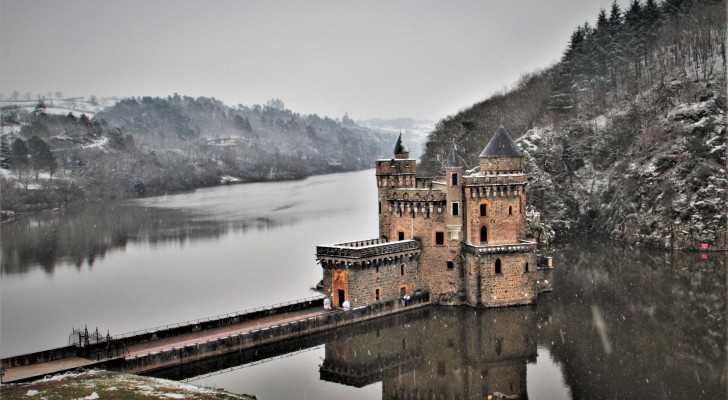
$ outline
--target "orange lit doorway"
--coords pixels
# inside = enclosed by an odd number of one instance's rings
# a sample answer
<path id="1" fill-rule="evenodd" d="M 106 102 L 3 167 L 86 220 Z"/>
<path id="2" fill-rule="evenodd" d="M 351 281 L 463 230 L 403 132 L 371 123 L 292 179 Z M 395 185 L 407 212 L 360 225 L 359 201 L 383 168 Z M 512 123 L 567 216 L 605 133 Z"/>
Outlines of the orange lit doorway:
<path id="1" fill-rule="evenodd" d="M 346 275 L 346 271 L 338 270 L 332 270 L 332 291 L 334 306 L 337 307 L 342 307 L 343 303 L 347 300 L 347 296 L 348 284 Z"/>

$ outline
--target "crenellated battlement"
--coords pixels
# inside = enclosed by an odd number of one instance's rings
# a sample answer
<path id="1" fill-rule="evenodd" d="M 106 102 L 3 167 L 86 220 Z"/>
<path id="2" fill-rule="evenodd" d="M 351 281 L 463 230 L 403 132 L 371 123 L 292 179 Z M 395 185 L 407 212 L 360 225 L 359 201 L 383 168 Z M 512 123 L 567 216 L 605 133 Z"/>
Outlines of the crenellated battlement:
<path id="1" fill-rule="evenodd" d="M 395 202 L 446 202 L 446 193 L 438 190 L 424 189 L 416 189 L 389 189 L 385 195 L 385 200 Z"/>
<path id="2" fill-rule="evenodd" d="M 323 246 L 317 246 L 316 256 L 321 264 L 337 264 L 356 265 L 360 264 L 367 265 L 386 262 L 399 262 L 406 257 L 410 259 L 420 253 L 421 246 L 418 240 L 412 240 L 389 242 L 385 239 L 378 239 L 379 243 L 363 246 L 350 246 L 346 243 Z"/>
<path id="3" fill-rule="evenodd" d="M 480 173 L 473 175 L 466 175 L 464 178 L 465 182 L 465 186 L 492 185 L 515 184 L 526 184 L 528 181 L 528 176 L 523 173 L 513 173 L 505 174 L 501 173 L 495 174 L 489 174 Z"/>

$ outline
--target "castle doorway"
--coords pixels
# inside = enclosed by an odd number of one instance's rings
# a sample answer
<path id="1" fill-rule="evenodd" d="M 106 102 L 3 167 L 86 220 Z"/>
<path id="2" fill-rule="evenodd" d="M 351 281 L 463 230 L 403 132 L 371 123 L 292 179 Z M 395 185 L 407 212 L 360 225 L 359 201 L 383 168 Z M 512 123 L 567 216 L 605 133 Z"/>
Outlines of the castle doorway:
<path id="1" fill-rule="evenodd" d="M 347 280 L 346 271 L 342 270 L 332 270 L 332 292 L 333 302 L 334 307 L 342 307 L 344 302 L 347 300 L 347 296 L 348 284 Z"/>
<path id="2" fill-rule="evenodd" d="M 340 306 L 346 301 L 345 298 L 345 291 L 340 289 L 337 290 L 337 295 L 338 305 Z"/>

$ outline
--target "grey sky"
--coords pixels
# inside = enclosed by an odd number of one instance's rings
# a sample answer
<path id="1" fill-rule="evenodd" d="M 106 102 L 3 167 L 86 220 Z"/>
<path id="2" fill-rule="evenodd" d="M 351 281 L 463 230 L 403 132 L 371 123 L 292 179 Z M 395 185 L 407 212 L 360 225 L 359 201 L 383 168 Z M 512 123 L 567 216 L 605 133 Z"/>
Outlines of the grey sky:
<path id="1" fill-rule="evenodd" d="M 67 95 L 165 96 L 176 92 L 182 95 L 215 97 L 230 105 L 262 103 L 277 96 L 293 111 L 340 117 L 347 110 L 352 118 L 409 116 L 437 120 L 455 112 L 515 82 L 521 74 L 545 67 L 558 60 L 576 26 L 588 20 L 592 24 L 600 7 L 608 9 L 612 0 L 359 1 L 218 1 L 127 0 L 119 1 L 79 0 L 0 0 L 0 92 L 7 95 L 16 90 L 35 94 L 60 91 Z M 622 9 L 629 1 L 621 0 Z"/>

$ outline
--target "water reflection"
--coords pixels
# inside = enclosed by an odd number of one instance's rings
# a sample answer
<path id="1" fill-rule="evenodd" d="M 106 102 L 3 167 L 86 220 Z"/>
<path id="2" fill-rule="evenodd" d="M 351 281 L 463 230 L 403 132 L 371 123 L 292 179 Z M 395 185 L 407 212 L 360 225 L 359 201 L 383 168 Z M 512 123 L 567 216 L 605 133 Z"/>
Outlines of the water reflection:
<path id="1" fill-rule="evenodd" d="M 342 394 L 330 386 L 367 389 L 377 387 L 382 399 L 455 398 L 484 398 L 489 394 L 530 398 L 629 398 L 652 399 L 677 398 L 706 399 L 726 398 L 726 254 L 712 254 L 706 262 L 697 253 L 668 253 L 603 243 L 572 243 L 552 249 L 559 263 L 555 271 L 556 289 L 537 305 L 505 309 L 433 308 L 385 318 L 262 350 L 257 361 L 289 352 L 324 345 L 319 359 L 304 363 L 271 362 L 279 375 L 304 375 L 313 371 L 319 373 L 297 389 L 303 392 L 317 394 L 318 398 L 333 398 Z M 219 375 L 198 377 L 195 382 L 236 391 L 279 397 L 275 389 L 255 385 L 264 366 L 254 366 Z M 170 377 L 185 378 L 251 362 L 253 352 L 240 352 L 198 365 L 178 368 Z"/>
<path id="2" fill-rule="evenodd" d="M 200 238 L 215 238 L 225 234 L 230 229 L 247 229 L 252 222 L 257 227 L 266 226 L 257 221 L 228 226 L 205 221 L 190 224 L 190 216 L 175 210 L 166 210 L 140 207 L 132 203 L 118 203 L 109 207 L 101 205 L 87 205 L 83 207 L 71 208 L 61 213 L 50 213 L 34 216 L 22 217 L 10 222 L 2 224 L 2 257 L 0 268 L 3 274 L 24 273 L 35 267 L 39 267 L 48 273 L 53 273 L 56 266 L 64 264 L 74 265 L 78 268 L 85 264 L 91 267 L 97 261 L 113 250 L 123 250 L 129 243 L 144 242 L 155 244 L 162 242 L 183 242 Z"/>
<path id="3" fill-rule="evenodd" d="M 219 378 L 215 371 L 279 356 L 288 353 L 324 345 L 324 361 L 317 368 L 321 380 L 360 388 L 381 382 L 382 397 L 388 399 L 429 398 L 482 398 L 489 393 L 526 396 L 526 364 L 536 360 L 537 310 L 531 306 L 497 310 L 475 310 L 463 307 L 453 308 L 431 308 L 383 318 L 355 326 L 346 327 L 273 346 L 233 353 L 184 366 L 157 372 L 156 376 L 175 379 L 182 379 L 199 376 L 193 380 L 209 384 Z M 198 377 L 204 374 L 214 374 L 206 377 Z M 248 372 L 249 369 L 231 372 Z"/>
<path id="4" fill-rule="evenodd" d="M 300 182 L 263 183 L 203 189 L 187 193 L 106 204 L 91 204 L 72 207 L 62 211 L 22 217 L 3 223 L 0 227 L 1 243 L 0 272 L 7 274 L 25 273 L 36 266 L 51 274 L 58 265 L 91 266 L 110 251 L 125 249 L 129 243 L 149 243 L 153 245 L 170 242 L 185 243 L 202 239 L 217 239 L 228 234 L 296 225 L 305 219 L 334 218 L 352 208 L 370 210 L 373 204 L 362 204 L 371 198 L 360 194 L 375 193 L 370 170 L 356 173 L 316 176 Z"/>
<path id="5" fill-rule="evenodd" d="M 576 398 L 671 398 L 675 397 L 711 399 L 726 398 L 726 288 L 726 253 L 714 253 L 705 261 L 696 253 L 674 253 L 609 244 L 572 243 L 558 248 L 559 269 L 555 271 L 558 287 L 544 305 L 550 309 L 550 323 L 540 330 L 556 361 L 564 365 L 567 382 Z"/>

